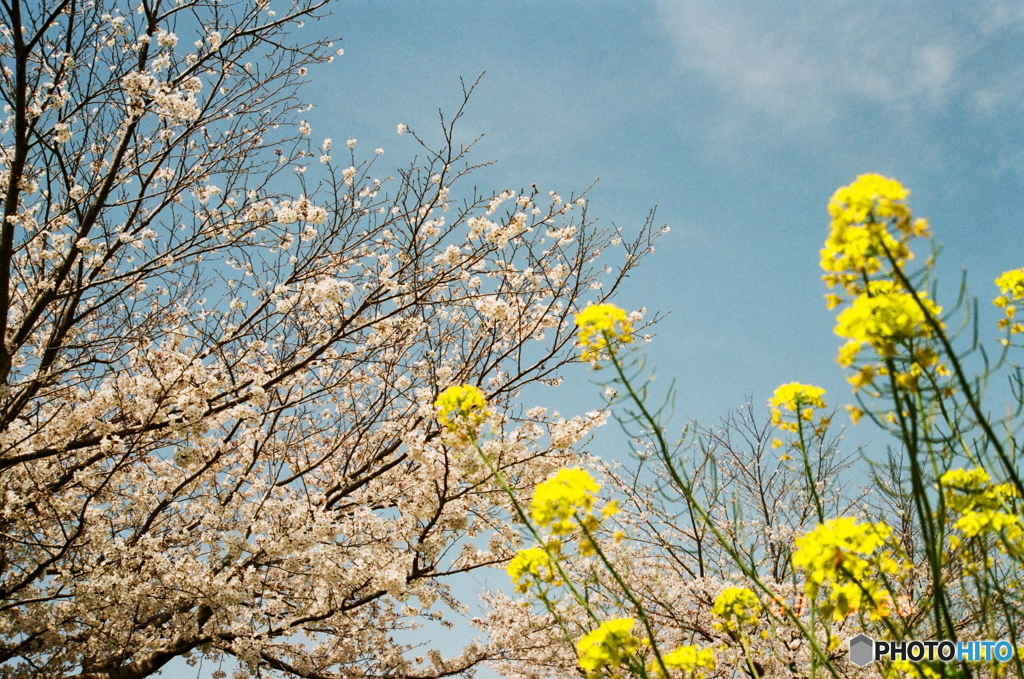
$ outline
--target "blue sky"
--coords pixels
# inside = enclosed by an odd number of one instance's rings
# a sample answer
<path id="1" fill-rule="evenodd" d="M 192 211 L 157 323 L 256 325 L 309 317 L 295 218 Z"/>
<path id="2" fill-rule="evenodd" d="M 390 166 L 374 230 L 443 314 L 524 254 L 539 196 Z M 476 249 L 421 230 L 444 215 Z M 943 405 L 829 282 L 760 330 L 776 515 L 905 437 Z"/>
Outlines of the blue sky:
<path id="1" fill-rule="evenodd" d="M 565 195 L 601 178 L 590 194 L 592 214 L 627 231 L 637 228 L 652 206 L 671 230 L 619 300 L 622 306 L 672 312 L 648 349 L 661 377 L 679 379 L 678 413 L 711 421 L 749 396 L 762 403 L 779 383 L 796 380 L 825 386 L 833 403 L 848 402 L 848 389 L 834 358 L 833 315 L 823 307 L 818 255 L 828 225 L 824 206 L 834 189 L 867 171 L 896 177 L 912 189 L 911 208 L 930 219 L 938 241 L 945 245 L 941 268 L 949 295 L 954 295 L 961 266 L 968 268 L 973 290 L 985 300 L 995 295 L 990 281 L 1002 270 L 1024 265 L 1021 234 L 1024 130 L 1024 3 L 855 2 L 769 3 L 681 0 L 658 2 L 371 2 L 363 0 L 335 5 L 333 17 L 304 28 L 341 37 L 346 55 L 311 73 L 314 135 L 360 139 L 360 149 L 386 148 L 385 160 L 399 167 L 416 152 L 412 138 L 396 136 L 396 123 L 407 123 L 428 139 L 437 128 L 437 108 L 453 109 L 459 98 L 459 76 L 471 80 L 486 71 L 462 126 L 463 140 L 484 133 L 476 158 L 499 162 L 476 178 L 482 188 L 498 190 L 535 184 Z M 592 390 L 581 378 L 566 385 L 576 392 Z"/>

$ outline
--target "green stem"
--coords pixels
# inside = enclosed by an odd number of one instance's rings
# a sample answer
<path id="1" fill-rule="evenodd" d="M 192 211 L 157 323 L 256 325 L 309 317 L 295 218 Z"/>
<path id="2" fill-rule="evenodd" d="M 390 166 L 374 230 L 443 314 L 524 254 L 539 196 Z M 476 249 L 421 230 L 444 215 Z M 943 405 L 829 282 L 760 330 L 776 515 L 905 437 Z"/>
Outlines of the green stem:
<path id="1" fill-rule="evenodd" d="M 655 438 L 659 452 L 675 485 L 686 501 L 694 508 L 722 546 L 747 578 L 769 597 L 775 597 L 776 593 L 769 588 L 751 567 L 746 564 L 741 555 L 729 542 L 728 538 L 717 527 L 706 509 L 702 507 L 693 493 L 688 482 L 682 479 L 674 463 L 661 426 L 648 409 L 642 398 L 638 395 L 625 373 L 624 368 L 613 347 L 609 345 L 609 356 L 620 382 L 626 389 L 632 402 L 639 408 L 641 422 Z M 834 679 L 841 679 L 837 669 L 828 661 L 828 655 L 822 649 L 813 635 L 787 605 L 783 609 L 788 619 L 799 628 L 812 649 L 812 657 L 820 659 Z"/>

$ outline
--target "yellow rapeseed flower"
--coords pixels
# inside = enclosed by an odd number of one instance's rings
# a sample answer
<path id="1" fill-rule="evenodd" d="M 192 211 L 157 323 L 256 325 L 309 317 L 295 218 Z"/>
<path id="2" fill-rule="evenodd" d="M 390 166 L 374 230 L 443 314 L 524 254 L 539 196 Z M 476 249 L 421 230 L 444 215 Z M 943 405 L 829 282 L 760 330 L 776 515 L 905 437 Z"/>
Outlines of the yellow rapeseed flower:
<path id="1" fill-rule="evenodd" d="M 782 409 L 788 410 L 796 414 L 798 418 L 809 422 L 813 420 L 814 414 L 814 408 L 825 408 L 826 406 L 822 396 L 826 393 L 824 389 L 814 386 L 793 382 L 778 387 L 768 401 L 772 414 L 772 423 L 781 429 L 787 431 L 798 432 L 798 423 L 784 421 Z"/>
<path id="2" fill-rule="evenodd" d="M 1011 335 L 1024 332 L 1024 324 L 1012 322 L 1017 307 L 1010 302 L 1024 299 L 1024 268 L 1004 272 L 1004 273 L 993 281 L 999 287 L 1002 294 L 994 299 L 992 303 L 1004 310 L 1005 318 L 1000 320 L 998 325 L 1001 330 L 1009 327 Z"/>
<path id="3" fill-rule="evenodd" d="M 805 569 L 807 575 L 806 592 L 809 599 L 814 599 L 826 581 L 832 585 L 829 598 L 834 619 L 838 620 L 858 610 L 865 610 L 874 618 L 888 615 L 891 596 L 878 582 L 881 575 L 898 572 L 898 565 L 889 552 L 881 551 L 893 530 L 882 521 L 876 524 L 862 523 L 851 517 L 841 517 L 828 521 L 796 540 L 796 549 L 792 558 L 794 567 Z"/>
<path id="4" fill-rule="evenodd" d="M 1001 536 L 1000 549 L 1018 556 L 1024 555 L 1024 518 L 1012 511 L 1012 501 L 1020 496 L 1013 483 L 992 484 L 987 471 L 980 467 L 973 469 L 954 469 L 943 474 L 939 482 L 948 509 L 961 515 L 954 524 L 966 537 L 972 538 L 989 534 Z M 960 539 L 953 535 L 952 542 L 959 545 Z"/>
<path id="5" fill-rule="evenodd" d="M 861 223 L 867 220 L 874 210 L 877 217 L 886 218 L 898 217 L 904 213 L 905 206 L 900 205 L 907 197 L 911 193 L 897 181 L 878 174 L 869 173 L 858 176 L 850 185 L 837 189 L 829 201 L 828 210 L 831 217 L 835 220 L 842 220 L 847 223 Z"/>
<path id="6" fill-rule="evenodd" d="M 490 414 L 485 397 L 480 389 L 472 385 L 465 384 L 452 386 L 443 391 L 436 400 L 435 405 L 438 411 L 438 421 L 450 432 L 462 434 L 467 439 L 473 438 L 479 428 Z"/>
<path id="7" fill-rule="evenodd" d="M 800 413 L 803 419 L 807 419 L 806 412 L 808 408 L 825 408 L 826 404 L 822 398 L 825 393 L 824 388 L 793 382 L 777 387 L 768 403 L 774 412 L 780 412 L 777 418 L 781 420 L 781 409 L 786 409 L 795 413 Z"/>
<path id="8" fill-rule="evenodd" d="M 940 485 L 943 491 L 947 507 L 957 512 L 980 509 L 1004 509 L 1009 507 L 1011 500 L 1019 496 L 1016 488 L 1012 483 L 992 484 L 989 474 L 984 468 L 979 467 L 974 469 L 955 469 L 945 472 L 940 478 Z"/>
<path id="9" fill-rule="evenodd" d="M 1024 299 L 1024 268 L 1004 272 L 1002 275 L 995 279 L 995 284 L 1000 287 L 1001 292 L 1015 300 Z"/>
<path id="10" fill-rule="evenodd" d="M 1022 536 L 1021 517 L 995 510 L 966 511 L 956 523 L 956 527 L 969 537 L 974 537 L 988 533 L 999 533 L 1008 530 L 1008 537 L 1015 542 Z"/>
<path id="11" fill-rule="evenodd" d="M 729 587 L 722 591 L 715 600 L 712 610 L 713 615 L 723 618 L 725 623 L 715 623 L 716 629 L 725 629 L 738 630 L 740 625 L 757 621 L 761 606 L 756 594 L 751 590 L 747 588 Z"/>
<path id="12" fill-rule="evenodd" d="M 826 274 L 823 278 L 830 288 L 838 282 L 855 294 L 859 291 L 858 279 L 864 274 L 873 274 L 879 271 L 888 255 L 896 259 L 898 266 L 913 256 L 906 242 L 916 236 L 928 236 L 927 222 L 920 220 L 912 224 L 910 211 L 903 202 L 910 193 L 898 181 L 876 174 L 860 175 L 851 185 L 839 188 L 829 201 L 828 210 L 831 217 L 830 233 L 821 252 L 821 266 Z M 898 240 L 888 231 L 890 222 L 895 225 L 900 236 Z M 826 301 L 832 309 L 839 301 L 831 295 Z"/>
<path id="13" fill-rule="evenodd" d="M 705 676 L 702 670 L 715 670 L 716 660 L 713 650 L 709 648 L 700 649 L 696 646 L 681 646 L 666 654 L 662 655 L 662 661 L 666 669 L 677 669 L 683 671 L 688 676 L 696 672 L 696 676 L 701 677 Z M 650 673 L 662 676 L 659 665 L 655 661 L 650 663 L 649 667 Z"/>
<path id="14" fill-rule="evenodd" d="M 990 484 L 990 476 L 984 468 L 979 467 L 972 469 L 966 469 L 960 468 L 947 471 L 940 477 L 939 484 L 943 491 L 948 507 L 954 511 L 962 511 L 973 506 L 975 497 L 983 494 Z"/>
<path id="15" fill-rule="evenodd" d="M 873 381 L 876 374 L 875 366 L 868 364 L 863 366 L 855 373 L 846 379 L 853 387 L 853 391 L 856 392 L 861 388 L 870 385 Z"/>
<path id="16" fill-rule="evenodd" d="M 793 382 L 777 387 L 769 401 L 769 405 L 775 408 L 785 408 L 793 412 L 797 412 L 808 406 L 822 408 L 827 406 L 821 397 L 826 393 L 824 389 L 819 387 Z"/>
<path id="17" fill-rule="evenodd" d="M 932 332 L 921 306 L 936 320 L 943 310 L 923 292 L 917 293 L 921 303 L 916 302 L 913 296 L 889 281 L 871 282 L 866 292 L 854 298 L 851 305 L 838 315 L 835 333 L 856 343 L 842 348 L 838 361 L 844 365 L 849 365 L 862 343 L 871 344 L 883 358 L 895 356 L 897 342 L 931 336 Z"/>
<path id="18" fill-rule="evenodd" d="M 631 632 L 635 621 L 629 617 L 605 621 L 596 629 L 583 636 L 577 644 L 579 666 L 586 672 L 588 678 L 596 679 L 604 668 L 616 668 L 629 658 L 635 654 L 640 642 Z"/>
<path id="19" fill-rule="evenodd" d="M 858 424 L 861 419 L 865 413 L 863 410 L 858 407 L 851 405 L 847 405 L 846 408 L 850 415 L 851 420 L 854 425 Z"/>
<path id="20" fill-rule="evenodd" d="M 853 226 L 844 223 L 841 229 L 834 227 L 821 252 L 821 266 L 823 270 L 834 273 L 855 272 L 877 273 L 882 267 L 883 258 L 886 251 L 893 255 L 899 264 L 904 260 L 912 258 L 912 254 L 906 245 L 896 240 L 888 231 L 884 223 L 873 223 L 860 226 Z"/>
<path id="21" fill-rule="evenodd" d="M 537 547 L 520 550 L 507 566 L 507 572 L 515 584 L 515 591 L 519 593 L 526 593 L 534 581 L 558 584 L 559 580 L 557 568 L 551 555 L 547 550 Z"/>
<path id="22" fill-rule="evenodd" d="M 536 486 L 532 504 L 532 518 L 542 528 L 549 528 L 554 535 L 564 535 L 572 532 L 575 527 L 572 520 L 579 512 L 582 518 L 590 513 L 595 504 L 596 498 L 595 493 L 601 488 L 587 471 L 578 467 L 560 469 L 554 476 Z"/>
<path id="23" fill-rule="evenodd" d="M 611 342 L 616 340 L 623 343 L 632 343 L 632 325 L 625 311 L 613 304 L 600 304 L 587 307 L 575 315 L 575 322 L 579 329 L 578 341 L 582 349 L 580 358 L 585 361 L 597 360 L 605 349 L 609 347 Z"/>
<path id="24" fill-rule="evenodd" d="M 796 540 L 796 550 L 793 555 L 794 566 L 807 570 L 810 582 L 821 583 L 833 577 L 841 568 L 855 577 L 865 574 L 868 564 L 862 557 L 872 555 L 891 536 L 891 528 L 883 522 L 875 524 L 859 522 L 852 517 L 840 517 L 828 521 Z"/>

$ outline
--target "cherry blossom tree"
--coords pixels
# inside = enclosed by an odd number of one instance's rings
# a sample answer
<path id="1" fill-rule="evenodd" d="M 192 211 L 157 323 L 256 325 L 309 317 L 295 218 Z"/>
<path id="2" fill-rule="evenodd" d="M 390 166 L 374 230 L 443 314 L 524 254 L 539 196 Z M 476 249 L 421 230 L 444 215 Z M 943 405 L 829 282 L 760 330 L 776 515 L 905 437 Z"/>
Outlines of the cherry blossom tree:
<path id="1" fill-rule="evenodd" d="M 299 96 L 307 71 L 335 58 L 331 42 L 299 39 L 325 8 L 320 0 L 265 1 L 143 0 L 135 9 L 99 0 L 0 0 L 0 73 L 6 116 L 0 129 L 3 213 L 0 260 L 0 676 L 136 678 L 153 674 L 173 658 L 235 658 L 243 672 L 318 677 L 447 676 L 512 652 L 493 642 L 473 643 L 458 657 L 412 658 L 394 633 L 458 605 L 448 588 L 451 575 L 506 560 L 519 545 L 505 496 L 477 455 L 440 435 L 433 401 L 447 385 L 470 382 L 485 391 L 490 407 L 488 454 L 515 487 L 528 488 L 573 457 L 572 446 L 601 415 L 568 419 L 517 406 L 521 390 L 532 383 L 558 383 L 560 367 L 572 359 L 572 312 L 611 295 L 652 244 L 650 220 L 634 241 L 594 228 L 583 197 L 508 190 L 493 194 L 461 188 L 476 166 L 452 131 L 463 110 L 442 124 L 443 140 L 432 147 L 410 130 L 402 140 L 421 145 L 419 159 L 392 176 L 378 169 L 384 157 L 312 137 Z"/>

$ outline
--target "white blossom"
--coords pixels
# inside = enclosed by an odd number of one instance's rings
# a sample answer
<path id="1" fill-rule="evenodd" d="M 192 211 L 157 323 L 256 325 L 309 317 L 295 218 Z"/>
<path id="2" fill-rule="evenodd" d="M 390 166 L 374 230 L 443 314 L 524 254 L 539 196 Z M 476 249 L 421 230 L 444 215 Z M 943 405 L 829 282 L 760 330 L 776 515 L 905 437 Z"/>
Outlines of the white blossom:
<path id="1" fill-rule="evenodd" d="M 327 219 L 328 215 L 326 208 L 312 204 L 305 195 L 300 195 L 296 201 L 283 201 L 278 205 L 272 208 L 277 222 L 284 225 L 290 224 L 300 220 L 304 220 L 316 225 L 320 225 Z"/>
<path id="2" fill-rule="evenodd" d="M 54 126 L 54 140 L 58 143 L 65 143 L 71 140 L 72 136 L 69 126 L 65 123 L 59 123 Z"/>
<path id="3" fill-rule="evenodd" d="M 356 169 L 354 166 L 350 166 L 342 171 L 342 175 L 344 179 L 344 183 L 349 186 L 352 186 L 354 177 L 356 173 Z"/>
<path id="4" fill-rule="evenodd" d="M 162 47 L 172 48 L 176 46 L 178 41 L 178 38 L 176 34 L 172 32 L 166 32 L 161 29 L 158 33 L 157 43 Z"/>
<path id="5" fill-rule="evenodd" d="M 494 207 L 474 189 L 477 159 L 444 145 L 430 150 L 426 174 L 369 177 L 371 163 L 334 168 L 324 182 L 312 157 L 330 158 L 331 139 L 317 152 L 288 126 L 310 109 L 293 105 L 296 69 L 326 61 L 334 48 L 316 38 L 293 34 L 315 5 L 264 0 L 176 0 L 153 15 L 103 16 L 91 2 L 71 3 L 53 20 L 40 2 L 21 2 L 32 85 L 25 101 L 8 101 L 10 121 L 30 120 L 41 143 L 28 145 L 23 163 L 13 163 L 15 148 L 0 146 L 1 185 L 17 187 L 8 221 L 11 234 L 7 350 L 0 389 L 7 423 L 0 428 L 0 551 L 7 594 L 0 596 L 0 646 L 8 650 L 4 672 L 58 677 L 153 673 L 172 655 L 200 663 L 347 677 L 461 675 L 502 654 L 530 659 L 532 632 L 508 647 L 499 639 L 414 663 L 398 631 L 431 620 L 442 603 L 458 608 L 466 602 L 441 571 L 471 571 L 509 558 L 522 540 L 499 487 L 474 450 L 444 438 L 434 403 L 440 388 L 469 381 L 487 390 L 490 416 L 481 445 L 523 489 L 533 487 L 556 469 L 588 460 L 577 447 L 594 419 L 566 420 L 538 409 L 524 422 L 516 391 L 554 383 L 575 354 L 566 310 L 582 307 L 604 243 L 580 216 L 560 214 L 545 230 L 574 234 L 571 246 L 552 242 L 529 222 L 527 206 L 510 207 L 514 192 L 494 192 Z M 12 26 L 0 26 L 0 49 L 13 73 Z"/>
<path id="6" fill-rule="evenodd" d="M 456 266 L 460 264 L 462 260 L 462 254 L 459 248 L 454 245 L 449 245 L 443 252 L 434 259 L 435 263 L 450 266 Z"/>

